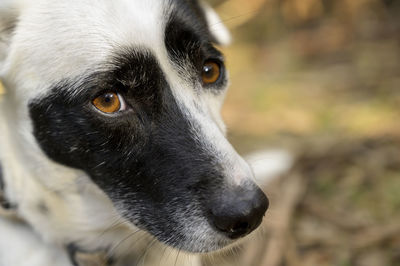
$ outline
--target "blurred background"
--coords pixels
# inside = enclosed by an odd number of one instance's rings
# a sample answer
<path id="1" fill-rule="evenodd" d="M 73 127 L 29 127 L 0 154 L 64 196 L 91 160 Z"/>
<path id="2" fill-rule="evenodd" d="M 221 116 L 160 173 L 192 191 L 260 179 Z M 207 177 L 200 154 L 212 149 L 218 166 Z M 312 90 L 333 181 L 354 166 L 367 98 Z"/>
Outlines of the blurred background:
<path id="1" fill-rule="evenodd" d="M 400 264 L 400 0 L 213 0 L 211 2 L 234 37 L 233 45 L 221 48 L 226 55 L 228 68 L 231 75 L 231 84 L 223 111 L 223 115 L 229 130 L 229 137 L 241 154 L 268 148 L 286 148 L 295 156 L 294 165 L 289 172 L 265 187 L 271 202 L 271 206 L 260 232 L 233 253 L 219 259 L 210 258 L 209 265 L 273 266 L 287 265 L 292 266 L 332 265 L 345 266 L 393 266 Z"/>

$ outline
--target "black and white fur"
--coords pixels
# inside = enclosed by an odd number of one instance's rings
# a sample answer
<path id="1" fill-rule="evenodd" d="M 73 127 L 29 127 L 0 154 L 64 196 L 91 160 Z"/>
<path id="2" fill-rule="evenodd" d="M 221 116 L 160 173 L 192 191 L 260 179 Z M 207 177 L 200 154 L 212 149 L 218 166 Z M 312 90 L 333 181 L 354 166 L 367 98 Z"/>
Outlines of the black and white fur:
<path id="1" fill-rule="evenodd" d="M 213 45 L 229 43 L 229 35 L 216 14 L 205 3 L 192 0 L 72 0 L 64 1 L 42 0 L 29 1 L 17 0 L 1 0 L 0 8 L 0 78 L 6 89 L 0 108 L 0 156 L 5 196 L 21 218 L 38 233 L 45 243 L 61 247 L 57 252 L 64 253 L 64 247 L 72 245 L 89 252 L 103 250 L 108 252 L 117 265 L 142 260 L 149 266 L 162 260 L 161 265 L 196 265 L 198 258 L 195 254 L 219 250 L 235 242 L 216 230 L 209 221 L 208 208 L 220 204 L 222 196 L 236 189 L 248 190 L 256 189 L 252 171 L 225 138 L 225 127 L 220 116 L 220 110 L 228 82 L 227 71 L 223 69 L 222 77 L 214 85 L 204 86 L 198 77 L 203 61 L 211 58 L 223 65 L 224 57 Z M 101 114 L 91 106 L 91 100 L 102 92 L 111 90 L 123 96 L 127 110 L 114 115 Z"/>

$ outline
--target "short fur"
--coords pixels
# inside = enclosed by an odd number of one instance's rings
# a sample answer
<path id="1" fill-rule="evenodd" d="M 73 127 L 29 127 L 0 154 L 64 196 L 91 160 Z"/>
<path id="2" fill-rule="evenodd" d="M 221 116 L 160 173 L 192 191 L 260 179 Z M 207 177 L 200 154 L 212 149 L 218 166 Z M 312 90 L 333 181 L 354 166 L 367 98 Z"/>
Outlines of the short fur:
<path id="1" fill-rule="evenodd" d="M 225 138 L 225 127 L 219 113 L 228 81 L 227 71 L 223 68 L 223 56 L 212 44 L 229 42 L 229 35 L 217 16 L 207 4 L 193 0 L 120 0 L 18 1 L 7 0 L 0 3 L 0 77 L 7 91 L 1 104 L 0 119 L 0 160 L 2 165 L 5 197 L 16 209 L 17 215 L 27 222 L 45 241 L 63 247 L 73 245 L 86 252 L 106 251 L 117 266 L 146 260 L 147 265 L 163 260 L 162 265 L 188 265 L 188 260 L 198 264 L 198 256 L 193 254 L 219 250 L 235 242 L 216 231 L 211 222 L 207 208 L 218 203 L 220 194 L 237 188 L 256 189 L 251 169 Z M 103 115 L 91 105 L 91 99 L 110 90 L 123 96 L 130 110 L 114 115 Z M 210 86 L 203 85 L 200 78 L 201 66 L 209 58 L 221 63 L 222 74 L 219 80 Z M 188 255 L 177 257 L 180 252 Z"/>

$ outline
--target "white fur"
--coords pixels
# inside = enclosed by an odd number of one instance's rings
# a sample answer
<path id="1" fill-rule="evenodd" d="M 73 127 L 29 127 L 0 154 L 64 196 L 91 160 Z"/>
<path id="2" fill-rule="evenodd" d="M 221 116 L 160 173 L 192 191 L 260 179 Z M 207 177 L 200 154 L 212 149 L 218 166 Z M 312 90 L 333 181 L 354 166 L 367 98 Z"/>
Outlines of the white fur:
<path id="1" fill-rule="evenodd" d="M 27 225 L 0 217 L 0 266 L 72 266 L 64 249 L 43 242 Z"/>
<path id="2" fill-rule="evenodd" d="M 232 42 L 232 38 L 229 32 L 225 26 L 223 22 L 216 12 L 204 1 L 199 2 L 201 3 L 205 12 L 206 18 L 211 32 L 216 39 L 219 44 L 224 45 L 228 45 Z"/>
<path id="3" fill-rule="evenodd" d="M 111 246 L 113 253 L 119 256 L 143 253 L 143 247 L 152 239 L 143 232 L 139 232 L 138 237 L 125 238 L 139 229 L 124 220 L 109 199 L 83 172 L 60 165 L 49 160 L 42 151 L 32 134 L 32 127 L 28 112 L 28 101 L 46 95 L 51 84 L 67 78 L 76 78 L 84 73 L 89 74 L 108 67 L 105 63 L 119 47 L 131 46 L 148 49 L 156 56 L 164 73 L 168 73 L 167 79 L 182 110 L 193 124 L 193 130 L 199 140 L 225 167 L 226 178 L 231 184 L 239 185 L 254 177 L 248 165 L 237 153 L 225 138 L 225 129 L 219 112 L 224 95 L 216 96 L 209 92 L 201 92 L 199 83 L 197 91 L 178 74 L 177 67 L 169 60 L 164 42 L 164 33 L 170 3 L 166 1 L 148 0 L 80 0 L 58 1 L 51 0 L 15 1 L 8 0 L 0 3 L 0 15 L 13 16 L 18 13 L 18 21 L 15 32 L 0 44 L 0 79 L 4 82 L 7 92 L 4 101 L 0 105 L 0 160 L 3 164 L 7 198 L 18 206 L 18 215 L 26 221 L 40 236 L 44 242 L 37 247 L 47 247 L 49 242 L 64 245 L 71 242 L 79 242 L 82 248 L 89 250 L 105 249 Z M 222 238 L 213 231 L 204 218 L 186 223 L 182 228 L 186 234 L 203 241 L 203 245 L 210 245 L 211 240 Z M 220 43 L 229 43 L 229 35 L 217 16 L 210 7 L 203 4 L 211 31 Z M 164 266 L 175 263 L 175 256 L 161 257 Z M 51 216 L 41 213 L 38 208 L 42 202 L 46 205 Z M 190 255 L 182 255 L 175 265 L 188 265 L 185 259 Z M 39 239 L 27 234 L 26 239 Z M 0 20 L 0 28 L 5 21 L 3 16 Z M 169 253 L 177 252 L 168 248 Z M 182 219 L 186 218 L 182 212 Z"/>

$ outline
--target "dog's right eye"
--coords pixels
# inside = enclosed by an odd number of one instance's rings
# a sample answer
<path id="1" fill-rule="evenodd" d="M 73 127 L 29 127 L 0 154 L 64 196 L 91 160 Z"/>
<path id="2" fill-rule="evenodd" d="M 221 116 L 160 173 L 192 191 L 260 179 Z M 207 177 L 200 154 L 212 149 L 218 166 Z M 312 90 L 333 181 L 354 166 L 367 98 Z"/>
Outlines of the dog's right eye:
<path id="1" fill-rule="evenodd" d="M 95 98 L 92 102 L 93 105 L 100 111 L 107 114 L 112 114 L 122 110 L 122 108 L 123 110 L 125 105 L 121 96 L 118 94 L 114 92 L 107 92 Z"/>

